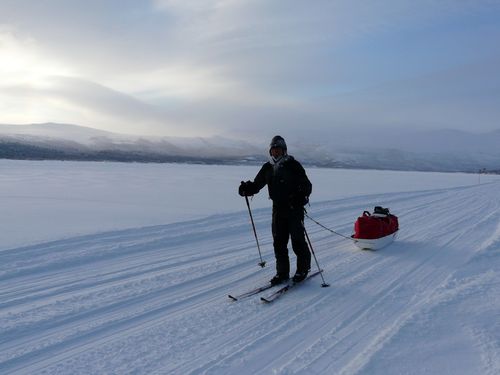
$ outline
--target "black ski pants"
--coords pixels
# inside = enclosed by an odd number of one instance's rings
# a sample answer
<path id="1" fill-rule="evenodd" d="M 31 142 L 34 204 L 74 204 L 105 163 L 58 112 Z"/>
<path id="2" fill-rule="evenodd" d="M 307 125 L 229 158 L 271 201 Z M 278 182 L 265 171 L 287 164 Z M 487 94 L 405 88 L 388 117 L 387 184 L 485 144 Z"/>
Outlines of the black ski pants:
<path id="1" fill-rule="evenodd" d="M 276 260 L 276 270 L 278 275 L 285 276 L 289 276 L 290 270 L 288 251 L 288 244 L 289 238 L 291 238 L 292 248 L 297 258 L 297 263 L 296 268 L 297 272 L 305 272 L 310 270 L 311 258 L 311 254 L 306 242 L 303 224 L 304 218 L 303 208 L 295 209 L 285 207 L 273 206 L 272 221 L 273 244 Z"/>

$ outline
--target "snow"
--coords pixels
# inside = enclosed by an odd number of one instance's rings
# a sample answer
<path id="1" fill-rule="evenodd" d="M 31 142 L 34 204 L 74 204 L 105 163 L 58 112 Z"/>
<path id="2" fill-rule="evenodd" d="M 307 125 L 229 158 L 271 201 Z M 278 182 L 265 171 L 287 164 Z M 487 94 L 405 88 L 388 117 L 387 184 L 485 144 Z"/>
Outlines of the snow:
<path id="1" fill-rule="evenodd" d="M 244 201 L 235 193 L 240 180 L 252 179 L 259 167 L 204 166 L 200 165 L 42 162 L 0 161 L 0 198 L 2 235 L 0 247 L 0 374 L 444 374 L 500 374 L 500 178 L 478 175 L 317 169 L 307 169 L 314 186 L 309 214 L 326 226 L 349 236 L 355 219 L 364 210 L 380 204 L 399 216 L 401 230 L 396 242 L 378 251 L 360 251 L 353 243 L 306 220 L 306 226 L 329 288 L 321 288 L 321 279 L 312 279 L 269 305 L 262 304 L 257 296 L 232 303 L 226 296 L 261 284 L 274 275 L 269 202 L 264 191 L 251 201 L 263 255 L 269 266 L 261 268 Z"/>

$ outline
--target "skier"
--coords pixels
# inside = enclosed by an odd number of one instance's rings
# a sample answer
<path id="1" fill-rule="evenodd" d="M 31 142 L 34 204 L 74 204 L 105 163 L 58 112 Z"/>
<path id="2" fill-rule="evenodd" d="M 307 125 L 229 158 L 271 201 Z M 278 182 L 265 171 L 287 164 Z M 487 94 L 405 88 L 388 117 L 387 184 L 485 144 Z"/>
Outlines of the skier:
<path id="1" fill-rule="evenodd" d="M 301 282 L 306 278 L 310 269 L 311 254 L 305 239 L 303 222 L 304 218 L 304 205 L 308 203 L 312 188 L 311 184 L 302 165 L 290 155 L 287 154 L 287 145 L 281 136 L 277 135 L 271 139 L 269 152 L 270 156 L 269 161 L 264 164 L 253 181 L 241 182 L 238 192 L 242 196 L 252 196 L 257 193 L 267 184 L 270 198 L 273 202 L 272 223 L 273 244 L 276 260 L 276 274 L 270 281 L 273 286 L 289 280 L 290 266 L 287 246 L 290 236 L 293 250 L 297 257 L 296 272 L 293 278 L 293 282 Z"/>

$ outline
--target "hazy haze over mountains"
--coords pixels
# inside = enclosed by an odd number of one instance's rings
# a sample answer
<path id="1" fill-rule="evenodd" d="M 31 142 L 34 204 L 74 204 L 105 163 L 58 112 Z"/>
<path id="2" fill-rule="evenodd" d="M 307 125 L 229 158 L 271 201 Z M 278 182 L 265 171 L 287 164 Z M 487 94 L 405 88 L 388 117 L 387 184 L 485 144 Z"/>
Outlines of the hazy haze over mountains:
<path id="1" fill-rule="evenodd" d="M 500 130 L 486 133 L 472 133 L 455 130 L 421 131 L 415 130 L 365 130 L 353 129 L 340 131 L 323 137 L 319 134 L 301 137 L 283 135 L 287 141 L 289 153 L 302 160 L 305 164 L 332 167 L 443 171 L 466 171 L 475 172 L 479 169 L 500 170 Z M 10 159 L 53 159 L 173 162 L 177 161 L 219 163 L 260 162 L 266 159 L 268 139 L 258 139 L 254 133 L 251 141 L 221 137 L 195 138 L 167 137 L 147 137 L 119 134 L 75 125 L 46 123 L 25 125 L 0 125 L 0 157 Z"/>

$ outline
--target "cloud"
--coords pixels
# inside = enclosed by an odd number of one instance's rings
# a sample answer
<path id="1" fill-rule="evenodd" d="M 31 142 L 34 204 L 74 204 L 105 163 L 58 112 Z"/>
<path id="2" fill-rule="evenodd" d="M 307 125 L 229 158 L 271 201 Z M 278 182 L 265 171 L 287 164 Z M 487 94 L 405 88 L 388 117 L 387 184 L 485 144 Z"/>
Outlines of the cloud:
<path id="1" fill-rule="evenodd" d="M 163 109 L 144 102 L 129 95 L 115 91 L 99 84 L 72 77 L 51 76 L 45 78 L 45 83 L 43 87 L 35 87 L 31 85 L 21 85 L 11 86 L 3 90 L 1 94 L 4 110 L 7 105 L 11 111 L 16 107 L 20 110 L 16 120 L 7 118 L 3 123 L 24 123 L 39 122 L 39 117 L 45 116 L 47 121 L 84 124 L 103 129 L 122 133 L 141 134 L 176 133 L 183 123 L 174 124 L 170 121 L 168 112 Z"/>
<path id="2" fill-rule="evenodd" d="M 250 129 L 263 133 L 276 129 L 305 134 L 323 129 L 325 133 L 342 126 L 465 126 L 476 117 L 487 127 L 499 112 L 490 103 L 497 99 L 496 91 L 489 96 L 481 95 L 481 88 L 498 79 L 496 69 L 470 68 L 483 62 L 492 67 L 500 54 L 497 41 L 500 34 L 498 23 L 499 4 L 487 1 L 399 1 L 365 2 L 344 0 L 307 2 L 254 0 L 250 1 L 218 0 L 89 1 L 84 3 L 75 0 L 38 2 L 5 0 L 0 5 L 0 52 L 6 58 L 0 59 L 1 122 L 31 122 L 60 121 L 117 130 L 118 125 L 129 132 L 190 134 L 245 133 Z M 457 93 L 476 92 L 474 99 Z"/>
<path id="3" fill-rule="evenodd" d="M 71 68 L 56 59 L 45 54 L 35 39 L 27 37 L 22 38 L 6 28 L 0 28 L 0 50 L 2 57 L 0 60 L 0 85 L 4 86 L 21 82 L 28 82 L 34 85 L 43 84 L 43 78 L 48 75 L 55 74 L 71 74 Z"/>

